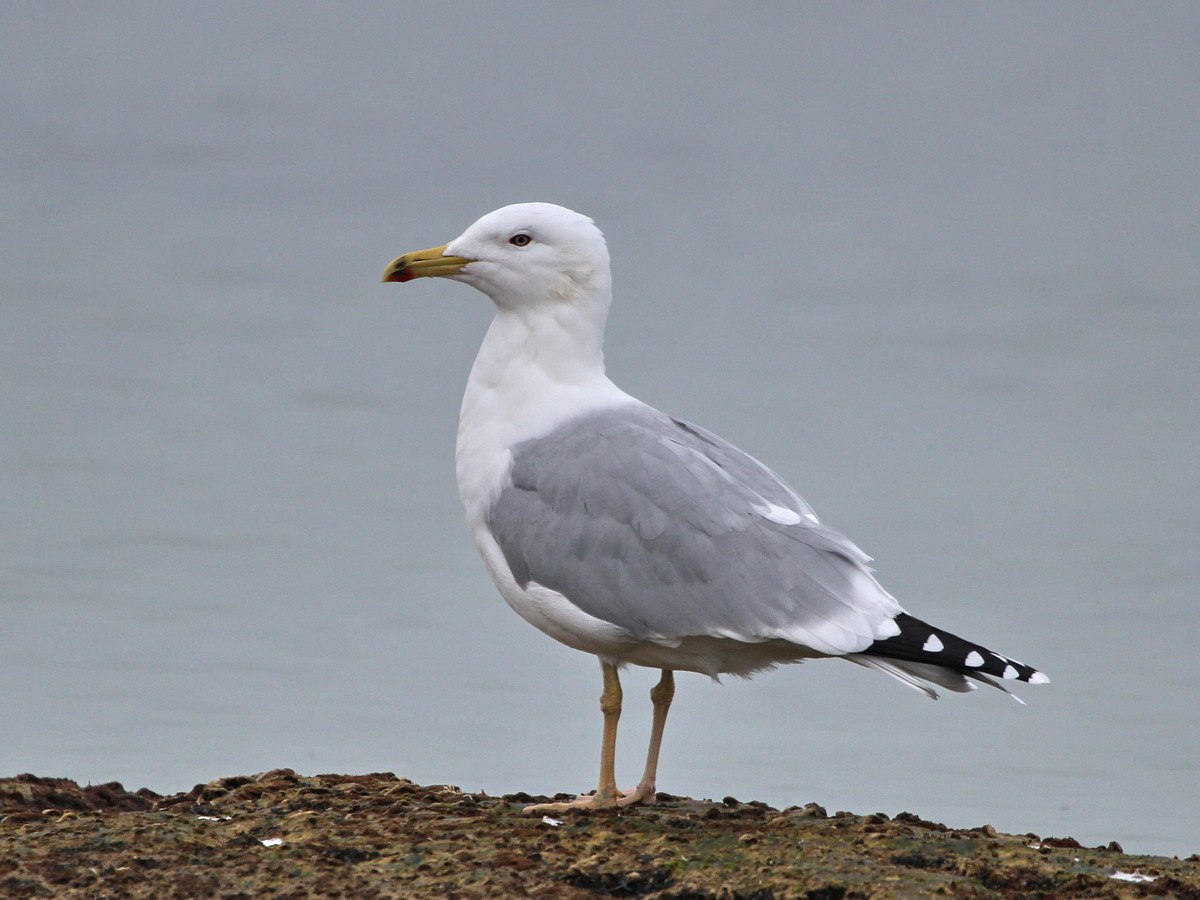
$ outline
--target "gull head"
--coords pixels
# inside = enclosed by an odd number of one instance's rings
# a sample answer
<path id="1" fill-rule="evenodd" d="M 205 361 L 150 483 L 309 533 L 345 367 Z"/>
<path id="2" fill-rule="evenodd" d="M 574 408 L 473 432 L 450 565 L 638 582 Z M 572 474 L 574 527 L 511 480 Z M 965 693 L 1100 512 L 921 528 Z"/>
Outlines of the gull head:
<path id="1" fill-rule="evenodd" d="M 501 308 L 516 309 L 549 305 L 601 303 L 606 308 L 611 292 L 609 257 L 604 237 L 589 217 L 550 203 L 524 203 L 507 206 L 485 215 L 449 244 L 399 256 L 385 269 L 383 282 L 404 282 L 421 277 L 443 277 L 467 283 L 485 293 Z"/>

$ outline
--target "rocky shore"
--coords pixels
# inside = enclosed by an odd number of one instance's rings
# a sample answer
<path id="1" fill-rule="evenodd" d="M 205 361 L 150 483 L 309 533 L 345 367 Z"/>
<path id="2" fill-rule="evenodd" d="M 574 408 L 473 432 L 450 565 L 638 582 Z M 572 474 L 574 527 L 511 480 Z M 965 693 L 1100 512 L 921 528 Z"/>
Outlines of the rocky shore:
<path id="1" fill-rule="evenodd" d="M 696 800 L 660 794 L 660 805 L 604 814 L 565 814 L 558 818 L 522 815 L 521 806 L 537 799 L 523 794 L 495 797 L 447 786 L 422 786 L 390 774 L 300 776 L 286 768 L 256 775 L 222 778 L 170 797 L 113 784 L 82 787 L 68 780 L 23 775 L 0 780 L 0 897 L 590 897 L 709 898 L 1062 897 L 1200 897 L 1200 856 L 1187 859 L 1125 855 L 1117 844 L 1085 848 L 1070 837 L 1002 834 L 987 826 L 953 829 L 906 812 L 896 816 L 828 811 L 815 804 L 778 810 L 759 802 Z"/>

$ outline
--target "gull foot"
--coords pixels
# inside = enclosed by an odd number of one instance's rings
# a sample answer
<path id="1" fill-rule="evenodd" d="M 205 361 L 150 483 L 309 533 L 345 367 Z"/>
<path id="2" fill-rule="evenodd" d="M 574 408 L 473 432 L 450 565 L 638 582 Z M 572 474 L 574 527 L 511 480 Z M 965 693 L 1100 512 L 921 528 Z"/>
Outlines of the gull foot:
<path id="1" fill-rule="evenodd" d="M 590 811 L 597 811 L 619 809 L 639 804 L 652 806 L 656 801 L 656 792 L 653 786 L 640 785 L 632 790 L 623 792 L 618 796 L 601 796 L 594 792 L 580 795 L 572 801 L 541 803 L 524 807 L 522 812 L 528 814 L 564 813 L 571 810 Z"/>

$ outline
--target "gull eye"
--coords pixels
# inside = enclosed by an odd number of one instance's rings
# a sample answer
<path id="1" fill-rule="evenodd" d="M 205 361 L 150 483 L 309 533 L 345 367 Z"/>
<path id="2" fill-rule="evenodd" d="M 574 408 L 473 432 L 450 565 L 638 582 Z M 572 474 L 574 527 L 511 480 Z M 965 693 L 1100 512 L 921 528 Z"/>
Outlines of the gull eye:
<path id="1" fill-rule="evenodd" d="M 518 233 L 509 238 L 509 243 L 520 248 L 526 246 L 532 242 L 532 239 L 530 235 L 525 233 Z"/>

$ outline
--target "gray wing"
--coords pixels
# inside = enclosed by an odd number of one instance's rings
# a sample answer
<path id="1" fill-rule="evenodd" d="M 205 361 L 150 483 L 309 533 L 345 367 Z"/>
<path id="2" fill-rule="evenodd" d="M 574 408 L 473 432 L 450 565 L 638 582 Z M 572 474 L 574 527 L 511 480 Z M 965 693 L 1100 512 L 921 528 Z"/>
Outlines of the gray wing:
<path id="1" fill-rule="evenodd" d="M 519 584 L 534 582 L 559 592 L 588 614 L 626 629 L 639 639 L 673 642 L 688 636 L 708 635 L 755 641 L 783 638 L 829 654 L 853 653 L 897 632 L 892 618 L 902 610 L 869 573 L 867 556 L 842 534 L 819 523 L 811 508 L 770 470 L 716 435 L 637 404 L 588 414 L 564 424 L 547 436 L 514 446 L 511 479 L 489 510 L 488 524 Z"/>

